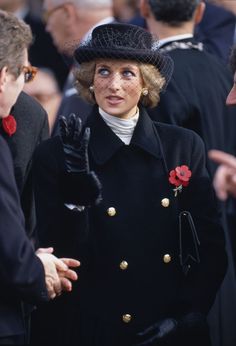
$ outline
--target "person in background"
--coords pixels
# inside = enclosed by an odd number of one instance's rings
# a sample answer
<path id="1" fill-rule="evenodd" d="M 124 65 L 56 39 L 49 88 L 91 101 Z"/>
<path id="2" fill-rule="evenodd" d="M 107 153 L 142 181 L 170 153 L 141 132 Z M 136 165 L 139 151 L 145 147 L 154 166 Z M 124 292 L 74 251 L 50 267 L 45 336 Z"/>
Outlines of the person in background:
<path id="1" fill-rule="evenodd" d="M 235 180 L 236 172 L 236 159 L 234 154 L 214 149 L 208 152 L 209 158 L 219 165 L 215 173 L 213 183 L 216 193 L 219 199 L 224 202 L 228 201 L 232 196 L 234 200 L 236 196 L 236 184 Z M 231 68 L 234 78 L 233 86 L 226 99 L 226 104 L 228 107 L 232 107 L 233 110 L 236 105 L 236 89 L 235 85 L 236 77 L 236 45 L 232 49 L 230 57 L 230 64 Z M 232 232 L 233 255 L 236 263 L 236 239 L 235 232 L 236 231 Z M 232 227 L 235 231 L 236 220 L 235 222 L 235 211 L 232 217 Z"/>
<path id="2" fill-rule="evenodd" d="M 24 219 L 20 203 L 19 195 L 14 175 L 12 157 L 8 146 L 2 134 L 0 134 L 0 159 L 2 167 L 0 171 L 0 261 L 1 265 L 0 272 L 1 285 L 0 292 L 0 344 L 6 345 L 11 344 L 25 345 L 28 341 L 27 321 L 24 314 L 31 308 L 25 303 L 34 304 L 47 301 L 54 298 L 64 290 L 71 291 L 72 287 L 71 281 L 76 280 L 77 276 L 76 272 L 68 268 L 79 266 L 79 262 L 70 258 L 58 259 L 52 253 L 54 248 L 40 248 L 35 252 L 31 243 L 26 234 L 24 227 Z M 29 64 L 27 50 L 32 38 L 30 27 L 9 13 L 0 10 L 0 37 L 1 41 L 0 48 L 0 123 L 1 129 L 6 135 L 11 136 L 17 131 L 17 124 L 14 117 L 9 113 L 23 87 L 25 82 L 32 78 L 32 68 Z"/>
<path id="3" fill-rule="evenodd" d="M 203 17 L 200 23 L 195 26 L 194 36 L 197 41 L 203 43 L 204 49 L 211 53 L 220 59 L 223 63 L 227 63 L 230 51 L 235 38 L 235 13 L 226 8 L 219 6 L 215 5 L 213 0 L 212 1 L 208 0 L 210 1 L 205 1 L 205 9 Z M 141 26 L 147 29 L 147 24 L 145 18 L 139 14 L 130 21 L 130 23 Z M 232 1 L 228 1 L 228 3 L 233 3 Z"/>
<path id="4" fill-rule="evenodd" d="M 129 22 L 132 18 L 136 17 L 139 13 L 139 5 L 138 7 L 139 0 L 113 0 L 113 12 L 115 19 L 119 22 Z"/>
<path id="5" fill-rule="evenodd" d="M 220 59 L 224 64 L 228 63 L 229 56 L 231 48 L 235 39 L 236 17 L 236 7 L 233 12 L 231 7 L 223 6 L 223 3 L 234 3 L 234 1 L 210 0 L 205 0 L 205 6 L 206 6 L 204 15 L 201 22 L 199 24 L 195 29 L 195 37 L 198 42 L 202 42 L 206 50 L 211 53 L 220 58 Z"/>
<path id="6" fill-rule="evenodd" d="M 84 126 L 80 118 L 74 115 L 61 118 L 61 136 L 54 137 L 42 143 L 36 151 L 34 169 L 37 212 L 39 224 L 39 238 L 43 247 L 52 242 L 56 252 L 78 257 L 83 264 L 80 269 L 80 279 L 73 293 L 51 304 L 50 308 L 41 311 L 41 317 L 38 321 L 38 335 L 34 335 L 36 344 L 55 344 L 88 346 L 175 345 L 189 346 L 210 345 L 209 334 L 206 316 L 213 303 L 225 273 L 227 260 L 225 250 L 224 235 L 211 182 L 205 166 L 205 152 L 203 142 L 195 132 L 179 127 L 153 122 L 146 111 L 146 107 L 156 106 L 172 75 L 173 61 L 158 49 L 158 43 L 149 32 L 139 27 L 126 24 L 113 23 L 97 26 L 88 40 L 77 48 L 74 55 L 79 65 L 76 77 L 78 93 L 94 106 Z"/>
<path id="7" fill-rule="evenodd" d="M 101 24 L 109 23 L 114 21 L 112 6 L 112 0 L 100 0 L 96 1 L 92 0 L 73 0 L 69 1 L 61 0 L 43 0 L 44 17 L 46 21 L 46 29 L 52 36 L 54 43 L 60 52 L 63 53 L 72 59 L 74 49 L 77 44 L 86 40 L 94 27 Z M 58 119 L 60 115 L 68 116 L 69 114 L 79 112 L 82 120 L 85 120 L 91 109 L 89 104 L 79 97 L 74 86 L 73 66 L 71 72 L 69 75 L 63 91 L 63 98 L 59 108 L 56 121 L 52 133 L 52 137 L 58 133 Z"/>
<path id="8" fill-rule="evenodd" d="M 40 68 L 37 72 L 35 79 L 30 83 L 26 83 L 23 90 L 29 95 L 36 99 L 42 106 L 46 110 L 48 117 L 49 127 L 49 131 L 51 134 L 55 122 L 56 116 L 62 97 L 60 89 L 54 74 L 51 70 L 44 68 Z"/>
<path id="9" fill-rule="evenodd" d="M 208 153 L 209 158 L 219 164 L 220 164 L 216 171 L 214 178 L 214 185 L 218 198 L 223 201 L 226 201 L 231 194 L 235 199 L 236 195 L 235 193 L 236 189 L 235 177 L 236 171 L 236 158 L 232 155 L 222 151 L 216 150 L 210 150 Z M 233 46 L 231 51 L 230 60 L 230 64 L 232 72 L 234 76 L 234 80 L 232 88 L 229 93 L 226 99 L 226 106 L 235 108 L 236 104 L 236 46 Z"/>
<path id="10" fill-rule="evenodd" d="M 68 65 L 68 61 L 58 51 L 54 44 L 53 44 L 51 36 L 46 32 L 45 28 L 45 24 L 39 15 L 32 14 L 27 0 L 0 0 L 0 9 L 10 12 L 14 13 L 17 17 L 24 20 L 31 28 L 33 35 L 34 39 L 29 49 L 29 60 L 31 64 L 37 67 L 45 67 L 50 69 L 54 72 L 61 90 L 62 90 L 65 82 L 68 75 L 70 66 Z"/>

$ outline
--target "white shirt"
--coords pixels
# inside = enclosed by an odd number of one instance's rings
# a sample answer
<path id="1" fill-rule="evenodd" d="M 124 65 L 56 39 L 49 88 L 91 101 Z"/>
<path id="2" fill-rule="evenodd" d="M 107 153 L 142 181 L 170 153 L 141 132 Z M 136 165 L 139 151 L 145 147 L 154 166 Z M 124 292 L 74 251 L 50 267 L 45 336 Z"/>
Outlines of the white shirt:
<path id="1" fill-rule="evenodd" d="M 132 117 L 125 119 L 116 117 L 109 114 L 105 112 L 100 108 L 99 107 L 99 112 L 103 119 L 106 123 L 117 136 L 127 145 L 129 145 L 135 128 L 138 120 L 139 118 L 139 109 Z"/>

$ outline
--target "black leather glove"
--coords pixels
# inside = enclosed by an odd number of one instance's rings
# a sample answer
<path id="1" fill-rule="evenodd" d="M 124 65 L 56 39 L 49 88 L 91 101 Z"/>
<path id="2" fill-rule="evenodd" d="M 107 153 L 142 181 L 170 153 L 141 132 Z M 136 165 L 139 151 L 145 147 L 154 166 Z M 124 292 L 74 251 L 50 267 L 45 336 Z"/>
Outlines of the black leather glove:
<path id="1" fill-rule="evenodd" d="M 88 147 L 90 136 L 90 128 L 86 127 L 82 134 L 82 122 L 80 118 L 74 114 L 70 114 L 68 118 L 61 116 L 59 120 L 61 137 L 65 159 L 66 172 L 62 182 L 65 198 L 65 202 L 83 206 L 89 206 L 97 204 L 101 201 L 101 184 L 94 171 L 90 171 L 88 155 Z"/>
<path id="2" fill-rule="evenodd" d="M 137 335 L 139 341 L 134 346 L 151 346 L 158 345 L 160 341 L 166 341 L 172 337 L 176 334 L 187 335 L 191 334 L 196 335 L 199 333 L 201 333 L 207 329 L 207 325 L 206 318 L 202 313 L 196 312 L 192 312 L 178 319 L 171 318 L 163 319 L 152 325 Z"/>

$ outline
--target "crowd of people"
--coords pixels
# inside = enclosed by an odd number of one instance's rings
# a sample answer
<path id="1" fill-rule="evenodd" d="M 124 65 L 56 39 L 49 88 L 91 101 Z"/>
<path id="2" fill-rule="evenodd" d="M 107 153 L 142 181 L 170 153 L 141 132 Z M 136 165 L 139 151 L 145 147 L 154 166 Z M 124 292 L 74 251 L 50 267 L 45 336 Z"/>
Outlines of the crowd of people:
<path id="1" fill-rule="evenodd" d="M 236 98 L 236 49 L 235 43 L 236 10 L 224 0 L 142 0 L 138 1 L 86 0 L 42 0 L 42 12 L 35 16 L 28 0 L 0 0 L 0 155 L 2 166 L 0 173 L 0 344 L 111 346 L 234 346 L 236 341 L 234 322 L 236 317 L 236 161 L 235 112 Z"/>

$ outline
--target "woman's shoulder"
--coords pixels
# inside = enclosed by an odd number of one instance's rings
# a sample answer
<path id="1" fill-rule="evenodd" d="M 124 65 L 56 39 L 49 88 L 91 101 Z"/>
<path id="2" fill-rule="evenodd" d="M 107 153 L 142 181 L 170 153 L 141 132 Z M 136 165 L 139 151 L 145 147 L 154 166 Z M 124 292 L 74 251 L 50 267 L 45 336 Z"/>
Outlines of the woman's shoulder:
<path id="1" fill-rule="evenodd" d="M 154 122 L 154 125 L 156 128 L 160 137 L 166 141 L 170 142 L 179 143 L 188 143 L 188 145 L 190 141 L 200 145 L 200 146 L 204 146 L 202 138 L 194 131 L 180 126 L 157 122 Z"/>

